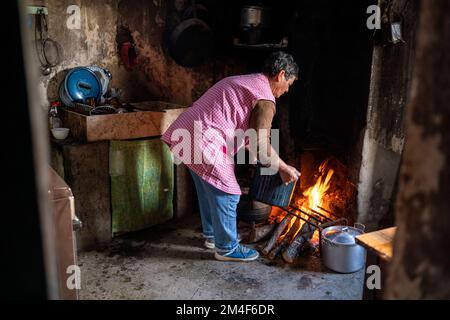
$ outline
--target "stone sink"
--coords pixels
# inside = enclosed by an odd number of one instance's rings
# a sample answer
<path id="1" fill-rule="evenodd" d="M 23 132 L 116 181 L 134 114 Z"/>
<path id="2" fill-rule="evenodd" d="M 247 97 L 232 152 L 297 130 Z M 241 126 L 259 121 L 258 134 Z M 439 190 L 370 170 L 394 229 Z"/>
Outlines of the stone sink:
<path id="1" fill-rule="evenodd" d="M 187 107 L 160 101 L 146 101 L 144 102 L 130 103 L 135 108 L 135 112 L 98 115 L 89 115 L 82 114 L 68 108 L 63 110 L 62 114 L 64 126 L 70 128 L 72 137 L 76 140 L 84 142 L 89 142 L 105 140 L 122 140 L 161 136 L 164 132 L 171 124 Z"/>

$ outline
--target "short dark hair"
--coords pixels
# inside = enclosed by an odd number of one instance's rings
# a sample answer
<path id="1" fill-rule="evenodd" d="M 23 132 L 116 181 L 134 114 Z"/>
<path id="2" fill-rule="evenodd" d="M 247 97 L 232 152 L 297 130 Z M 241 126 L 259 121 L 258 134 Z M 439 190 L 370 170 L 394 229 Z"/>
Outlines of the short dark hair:
<path id="1" fill-rule="evenodd" d="M 283 70 L 285 71 L 285 75 L 286 81 L 293 77 L 298 77 L 298 70 L 299 70 L 298 66 L 294 60 L 293 56 L 281 51 L 270 54 L 269 57 L 265 60 L 262 72 L 271 77 L 273 77 Z"/>

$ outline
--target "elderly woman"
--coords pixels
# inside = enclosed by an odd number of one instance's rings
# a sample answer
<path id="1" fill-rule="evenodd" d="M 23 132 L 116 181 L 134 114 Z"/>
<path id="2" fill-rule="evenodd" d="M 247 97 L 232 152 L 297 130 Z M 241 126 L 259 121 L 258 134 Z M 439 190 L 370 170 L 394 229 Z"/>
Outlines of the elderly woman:
<path id="1" fill-rule="evenodd" d="M 298 75 L 298 67 L 292 56 L 283 52 L 277 52 L 270 55 L 264 64 L 263 73 L 252 74 L 228 77 L 215 84 L 206 92 L 171 125 L 161 138 L 167 144 L 178 161 L 185 163 L 192 175 L 197 192 L 205 244 L 207 248 L 216 249 L 215 258 L 222 261 L 249 261 L 257 259 L 259 255 L 257 251 L 239 244 L 237 231 L 236 210 L 241 194 L 241 190 L 235 178 L 233 157 L 242 146 L 249 146 L 248 139 L 239 139 L 237 132 L 245 132 L 249 129 L 256 130 L 258 151 L 253 153 L 259 161 L 277 169 L 283 181 L 287 183 L 297 180 L 300 174 L 295 168 L 288 165 L 280 159 L 270 144 L 269 132 L 275 111 L 275 99 L 286 93 Z"/>

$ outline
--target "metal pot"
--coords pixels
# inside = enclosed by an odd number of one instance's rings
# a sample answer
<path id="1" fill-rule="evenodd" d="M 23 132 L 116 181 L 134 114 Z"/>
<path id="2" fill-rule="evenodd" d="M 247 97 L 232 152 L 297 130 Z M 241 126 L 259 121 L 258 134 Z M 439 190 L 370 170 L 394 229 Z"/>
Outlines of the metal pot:
<path id="1" fill-rule="evenodd" d="M 213 53 L 213 49 L 214 39 L 212 30 L 206 22 L 197 18 L 192 18 L 183 21 L 175 27 L 170 36 L 169 51 L 173 59 L 180 65 L 186 67 L 194 67 L 199 65 L 209 58 Z"/>
<path id="2" fill-rule="evenodd" d="M 357 223 L 354 227 L 344 226 L 334 226 L 326 228 L 322 231 L 321 238 L 321 252 L 323 261 L 326 267 L 334 271 L 341 273 L 352 273 L 360 270 L 364 267 L 366 259 L 366 249 L 356 243 L 355 238 L 356 236 L 364 233 L 365 226 Z"/>
<path id="3" fill-rule="evenodd" d="M 104 99 L 104 95 L 105 97 L 109 86 L 109 83 L 112 78 L 112 76 L 109 70 L 105 68 L 100 67 L 96 65 L 92 65 L 92 66 L 85 67 L 97 75 L 99 75 L 99 79 L 102 87 L 101 96 L 102 99 Z"/>
<path id="4" fill-rule="evenodd" d="M 246 6 L 241 9 L 240 22 L 241 28 L 245 28 L 262 27 L 264 28 L 269 26 L 270 22 L 269 15 L 269 9 L 264 7 L 254 6 Z"/>
<path id="5" fill-rule="evenodd" d="M 268 219 L 270 215 L 272 209 L 271 205 L 265 204 L 254 200 L 247 194 L 242 194 L 239 202 L 237 206 L 237 219 L 247 222 L 253 222 L 257 223 L 262 222 Z"/>
<path id="6" fill-rule="evenodd" d="M 241 9 L 240 20 L 240 39 L 241 43 L 253 45 L 265 41 L 267 30 L 270 26 L 270 11 L 268 8 L 256 6 L 246 6 Z"/>
<path id="7" fill-rule="evenodd" d="M 60 98 L 64 105 L 71 106 L 76 102 L 86 104 L 88 99 L 93 98 L 96 102 L 101 100 L 102 94 L 102 84 L 95 72 L 88 67 L 75 67 L 68 72 L 65 77 L 60 86 L 59 93 Z"/>

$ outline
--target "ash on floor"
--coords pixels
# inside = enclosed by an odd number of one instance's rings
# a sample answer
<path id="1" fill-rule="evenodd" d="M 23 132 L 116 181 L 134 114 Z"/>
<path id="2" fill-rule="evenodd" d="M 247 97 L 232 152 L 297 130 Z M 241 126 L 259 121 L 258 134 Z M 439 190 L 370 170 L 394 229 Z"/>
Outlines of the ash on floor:
<path id="1" fill-rule="evenodd" d="M 255 261 L 246 263 L 228 262 L 221 262 L 214 259 L 214 251 L 203 247 L 203 241 L 199 227 L 200 223 L 198 216 L 193 216 L 186 219 L 174 221 L 139 232 L 116 238 L 107 246 L 93 251 L 79 253 L 78 259 L 81 270 L 81 282 L 80 299 L 181 299 L 185 300 L 194 299 L 260 299 L 307 300 L 324 299 L 362 299 L 364 270 L 351 274 L 340 274 L 327 270 L 316 255 L 300 258 L 292 265 L 285 264 L 280 257 L 274 262 L 262 257 Z"/>

